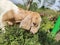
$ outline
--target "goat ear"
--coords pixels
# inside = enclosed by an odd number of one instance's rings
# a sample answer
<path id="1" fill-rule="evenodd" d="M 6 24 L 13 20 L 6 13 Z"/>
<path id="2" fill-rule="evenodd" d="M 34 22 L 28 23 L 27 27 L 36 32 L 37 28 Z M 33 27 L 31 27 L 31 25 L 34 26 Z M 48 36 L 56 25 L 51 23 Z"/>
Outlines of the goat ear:
<path id="1" fill-rule="evenodd" d="M 19 27 L 24 29 L 29 30 L 31 26 L 31 16 L 29 14 L 28 16 L 23 19 L 25 20 L 22 20 L 20 26 Z"/>

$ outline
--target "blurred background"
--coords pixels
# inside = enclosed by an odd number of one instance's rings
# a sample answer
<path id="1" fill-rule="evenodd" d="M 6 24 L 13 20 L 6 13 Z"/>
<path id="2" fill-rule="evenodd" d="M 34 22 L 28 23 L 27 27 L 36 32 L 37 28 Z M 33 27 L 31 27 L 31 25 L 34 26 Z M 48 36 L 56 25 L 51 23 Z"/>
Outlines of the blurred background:
<path id="1" fill-rule="evenodd" d="M 36 3 L 39 9 L 40 8 L 43 6 L 46 8 L 47 8 L 51 9 L 55 11 L 60 11 L 60 0 L 11 0 L 13 3 L 18 4 L 24 5 L 28 5 L 28 3 Z"/>

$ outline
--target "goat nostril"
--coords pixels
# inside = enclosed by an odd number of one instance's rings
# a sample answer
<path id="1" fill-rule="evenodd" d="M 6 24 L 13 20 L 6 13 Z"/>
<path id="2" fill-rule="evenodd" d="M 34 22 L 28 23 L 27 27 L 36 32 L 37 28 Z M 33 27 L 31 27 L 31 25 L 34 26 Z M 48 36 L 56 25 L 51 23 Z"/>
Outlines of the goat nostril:
<path id="1" fill-rule="evenodd" d="M 35 23 L 32 24 L 36 27 L 39 26 Z"/>
<path id="2" fill-rule="evenodd" d="M 36 25 L 36 23 L 32 23 L 35 25 Z"/>

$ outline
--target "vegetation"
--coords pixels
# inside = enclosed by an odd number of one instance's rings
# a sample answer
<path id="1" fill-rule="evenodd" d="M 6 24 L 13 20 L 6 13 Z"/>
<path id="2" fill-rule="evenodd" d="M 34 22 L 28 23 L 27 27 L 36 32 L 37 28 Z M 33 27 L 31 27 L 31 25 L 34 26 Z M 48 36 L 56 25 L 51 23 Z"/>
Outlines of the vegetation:
<path id="1" fill-rule="evenodd" d="M 20 28 L 18 28 L 18 25 L 14 24 L 16 25 L 11 26 L 7 25 L 9 26 L 6 26 L 6 33 L 2 33 L 0 29 L 0 45 L 60 45 L 60 41 L 57 42 L 55 39 L 56 38 L 51 37 L 50 33 L 52 29 L 54 26 L 56 20 L 58 16 L 59 13 L 60 15 L 60 12 L 55 12 L 51 10 L 47 9 L 44 9 L 43 7 L 40 9 L 38 9 L 36 4 L 34 2 L 29 9 L 29 10 L 39 12 L 42 18 L 42 21 L 39 31 L 35 34 L 30 33 L 30 32 Z M 26 7 L 21 5 L 18 5 L 18 7 L 22 7 L 22 8 L 26 9 Z"/>

